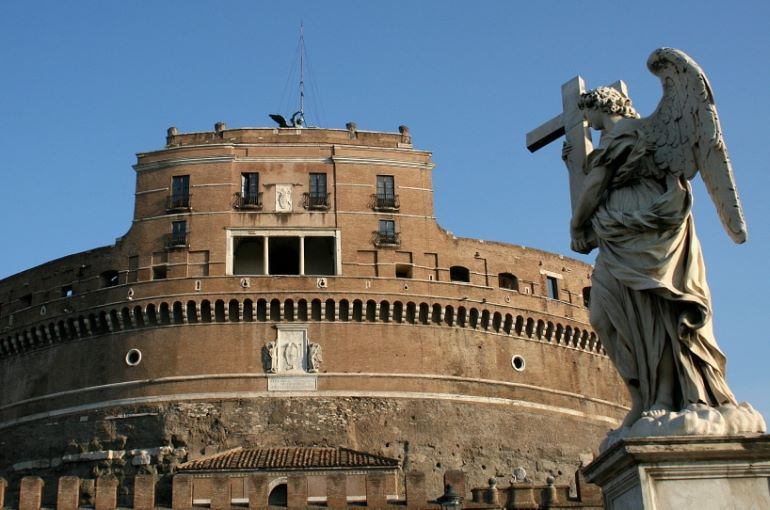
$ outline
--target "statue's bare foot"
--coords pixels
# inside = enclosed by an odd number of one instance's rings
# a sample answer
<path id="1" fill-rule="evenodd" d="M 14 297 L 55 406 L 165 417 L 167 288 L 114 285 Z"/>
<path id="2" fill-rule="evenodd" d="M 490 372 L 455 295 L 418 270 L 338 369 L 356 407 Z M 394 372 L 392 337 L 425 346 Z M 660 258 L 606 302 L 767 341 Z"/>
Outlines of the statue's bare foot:
<path id="1" fill-rule="evenodd" d="M 628 384 L 628 387 L 632 402 L 631 408 L 621 423 L 620 429 L 626 428 L 630 428 L 638 419 L 642 417 L 642 413 L 643 409 L 641 396 L 636 386 Z"/>
<path id="2" fill-rule="evenodd" d="M 656 402 L 651 408 L 645 411 L 640 414 L 644 417 L 649 417 L 655 419 L 661 418 L 672 411 L 672 406 L 666 403 L 658 403 Z"/>

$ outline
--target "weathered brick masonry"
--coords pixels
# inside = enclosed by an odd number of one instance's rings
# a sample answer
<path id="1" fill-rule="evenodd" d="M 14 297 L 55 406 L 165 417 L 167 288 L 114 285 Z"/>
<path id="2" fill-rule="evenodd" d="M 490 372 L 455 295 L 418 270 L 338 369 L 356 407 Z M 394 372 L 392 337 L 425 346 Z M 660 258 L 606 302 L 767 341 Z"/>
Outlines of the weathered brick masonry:
<path id="1" fill-rule="evenodd" d="M 470 487 L 485 486 L 487 478 L 510 476 L 511 468 L 524 467 L 532 481 L 542 483 L 549 474 L 566 483 L 578 464 L 625 413 L 626 393 L 586 318 L 591 267 L 578 261 L 530 248 L 456 237 L 439 227 L 434 216 L 431 153 L 414 149 L 407 134 L 321 129 L 227 129 L 221 124 L 212 132 L 181 134 L 170 128 L 165 149 L 138 155 L 135 210 L 132 227 L 115 244 L 55 260 L 0 281 L 0 473 L 16 486 L 26 474 L 45 477 L 44 499 L 56 501 L 56 476 L 116 476 L 118 480 L 142 473 L 172 473 L 179 463 L 231 447 L 343 446 L 401 460 L 403 472 L 423 471 L 428 496 L 441 494 L 444 470 L 463 469 Z M 130 493 L 133 482 L 118 488 Z"/>

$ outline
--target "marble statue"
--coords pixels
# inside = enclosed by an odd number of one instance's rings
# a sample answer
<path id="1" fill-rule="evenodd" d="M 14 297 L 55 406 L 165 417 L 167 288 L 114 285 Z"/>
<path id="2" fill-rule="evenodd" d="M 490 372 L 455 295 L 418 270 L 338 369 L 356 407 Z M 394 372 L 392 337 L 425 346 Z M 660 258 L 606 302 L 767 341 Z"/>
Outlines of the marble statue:
<path id="1" fill-rule="evenodd" d="M 564 144 L 563 157 L 571 173 L 584 174 L 573 200 L 571 227 L 572 249 L 583 254 L 598 248 L 591 289 L 590 321 L 628 388 L 633 405 L 618 430 L 611 432 L 604 444 L 604 449 L 621 437 L 665 435 L 724 434 L 765 432 L 764 418 L 746 403 L 738 404 L 725 379 L 725 358 L 712 332 L 712 311 L 704 264 L 691 213 L 692 199 L 690 181 L 700 172 L 728 235 L 737 243 L 743 243 L 748 235 L 710 85 L 699 65 L 679 49 L 662 48 L 653 52 L 646 65 L 663 83 L 663 97 L 652 116 L 640 118 L 622 87 L 601 87 L 579 95 L 577 107 L 590 127 L 601 132 L 600 145 L 581 157 L 569 140 Z"/>

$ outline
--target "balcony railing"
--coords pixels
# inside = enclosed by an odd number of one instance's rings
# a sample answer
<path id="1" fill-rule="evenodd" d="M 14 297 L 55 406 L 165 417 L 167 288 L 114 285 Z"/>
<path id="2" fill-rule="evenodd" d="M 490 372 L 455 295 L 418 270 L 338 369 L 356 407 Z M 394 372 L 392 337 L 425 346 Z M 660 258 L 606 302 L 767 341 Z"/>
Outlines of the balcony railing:
<path id="1" fill-rule="evenodd" d="M 168 195 L 167 200 L 166 208 L 167 212 L 188 211 L 191 209 L 191 194 L 185 194 L 181 195 Z"/>
<path id="2" fill-rule="evenodd" d="M 167 250 L 177 249 L 188 248 L 188 238 L 189 232 L 178 232 L 174 233 L 166 234 L 165 239 L 165 246 Z"/>
<path id="3" fill-rule="evenodd" d="M 383 211 L 397 211 L 400 207 L 399 196 L 390 194 L 380 194 L 379 193 L 371 195 L 371 206 L 374 210 Z"/>
<path id="4" fill-rule="evenodd" d="M 303 196 L 304 197 L 303 204 L 304 208 L 310 210 L 329 210 L 329 193 L 304 193 Z"/>
<path id="5" fill-rule="evenodd" d="M 236 192 L 235 195 L 235 207 L 239 209 L 250 209 L 257 210 L 262 209 L 262 192 L 250 193 L 246 193 Z"/>
<path id="6" fill-rule="evenodd" d="M 394 232 L 374 231 L 373 234 L 374 241 L 375 246 L 380 247 L 395 247 L 400 246 L 401 241 L 400 238 L 400 233 Z"/>

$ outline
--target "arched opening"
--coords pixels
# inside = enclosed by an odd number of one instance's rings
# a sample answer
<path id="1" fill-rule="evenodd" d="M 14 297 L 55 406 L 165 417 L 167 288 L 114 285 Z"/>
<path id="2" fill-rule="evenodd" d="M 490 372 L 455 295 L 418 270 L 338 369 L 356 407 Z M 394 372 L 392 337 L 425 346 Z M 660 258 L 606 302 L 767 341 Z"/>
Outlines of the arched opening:
<path id="1" fill-rule="evenodd" d="M 510 273 L 498 273 L 498 284 L 500 288 L 510 290 L 518 291 L 519 287 L 518 280 L 516 276 Z"/>
<path id="2" fill-rule="evenodd" d="M 535 328 L 535 323 L 534 319 L 530 317 L 530 318 L 527 319 L 526 324 L 525 330 L 526 336 L 530 338 L 533 336 Z"/>
<path id="3" fill-rule="evenodd" d="M 380 305 L 379 320 L 383 322 L 390 322 L 390 307 L 388 301 L 381 301 Z"/>
<path id="4" fill-rule="evenodd" d="M 502 316 L 499 312 L 495 312 L 493 316 L 492 327 L 495 332 L 499 332 L 502 324 Z"/>
<path id="5" fill-rule="evenodd" d="M 507 334 L 511 334 L 513 327 L 513 318 L 511 314 L 506 314 L 504 323 L 503 327 L 503 331 Z"/>
<path id="6" fill-rule="evenodd" d="M 215 322 L 225 322 L 225 309 L 223 300 L 217 300 L 215 303 Z"/>
<path id="7" fill-rule="evenodd" d="M 243 320 L 247 322 L 254 322 L 254 305 L 252 299 L 246 299 L 243 303 Z"/>
<path id="8" fill-rule="evenodd" d="M 173 324 L 182 324 L 184 321 L 183 307 L 181 302 L 177 301 L 173 303 L 172 313 L 173 311 Z"/>
<path id="9" fill-rule="evenodd" d="M 201 301 L 201 322 L 205 322 L 208 323 L 212 322 L 212 318 L 211 305 L 208 300 Z"/>
<path id="10" fill-rule="evenodd" d="M 233 299 L 229 301 L 228 310 L 228 317 L 229 321 L 233 322 L 237 322 L 240 320 L 239 313 L 239 304 L 237 300 Z"/>
<path id="11" fill-rule="evenodd" d="M 483 310 L 481 316 L 481 325 L 482 329 L 487 330 L 489 329 L 490 323 L 490 312 L 487 310 Z"/>
<path id="12" fill-rule="evenodd" d="M 524 319 L 522 316 L 518 315 L 516 318 L 514 330 L 516 335 L 517 335 L 521 336 L 524 329 Z"/>
<path id="13" fill-rule="evenodd" d="M 445 309 L 444 321 L 448 326 L 452 326 L 454 322 L 454 310 L 452 306 L 448 305 Z"/>
<path id="14" fill-rule="evenodd" d="M 267 301 L 264 299 L 258 299 L 257 303 L 256 314 L 257 321 L 263 322 L 267 320 Z"/>
<path id="15" fill-rule="evenodd" d="M 431 321 L 435 324 L 440 324 L 441 322 L 441 315 L 442 309 L 440 304 L 434 304 L 432 308 Z"/>
<path id="16" fill-rule="evenodd" d="M 282 483 L 275 486 L 270 492 L 268 499 L 268 507 L 287 507 L 288 503 L 287 490 L 287 483 Z"/>
<path id="17" fill-rule="evenodd" d="M 591 287 L 590 286 L 582 288 L 582 292 L 583 302 L 585 307 L 589 307 L 590 305 L 591 291 Z"/>
<path id="18" fill-rule="evenodd" d="M 320 299 L 314 299 L 311 303 L 311 319 L 314 321 L 320 321 L 322 316 L 321 303 Z"/>
<path id="19" fill-rule="evenodd" d="M 457 322 L 458 326 L 463 327 L 465 327 L 467 323 L 467 312 L 465 307 L 460 306 L 458 309 L 457 318 Z"/>
<path id="20" fill-rule="evenodd" d="M 152 326 L 156 326 L 158 322 L 157 319 L 156 308 L 154 304 L 149 304 L 146 308 L 146 313 L 147 321 L 148 325 Z"/>
<path id="21" fill-rule="evenodd" d="M 195 301 L 188 301 L 187 305 L 187 317 L 188 323 L 197 323 L 198 321 L 196 305 Z"/>
<path id="22" fill-rule="evenodd" d="M 325 320 L 330 321 L 335 321 L 335 302 L 331 299 L 327 299 L 325 303 Z"/>
<path id="23" fill-rule="evenodd" d="M 363 320 L 363 305 L 362 301 L 358 300 L 354 300 L 353 305 L 353 311 L 352 315 L 353 321 L 360 322 Z"/>
<path id="24" fill-rule="evenodd" d="M 294 303 L 292 299 L 286 299 L 284 303 L 284 319 L 288 321 L 294 321 L 295 312 Z"/>
<path id="25" fill-rule="evenodd" d="M 469 269 L 463 266 L 450 266 L 450 280 L 456 282 L 470 282 L 470 274 Z"/>
<path id="26" fill-rule="evenodd" d="M 427 303 L 421 303 L 419 309 L 419 322 L 426 325 L 429 324 L 429 314 L 430 310 Z"/>
<path id="27" fill-rule="evenodd" d="M 376 322 L 376 302 L 372 300 L 368 300 L 366 304 L 366 321 L 371 322 Z"/>
<path id="28" fill-rule="evenodd" d="M 339 319 L 342 321 L 349 321 L 350 319 L 349 301 L 344 299 L 339 302 Z"/>
<path id="29" fill-rule="evenodd" d="M 300 299 L 298 302 L 298 321 L 308 321 L 308 314 L 307 301 L 304 299 Z"/>
<path id="30" fill-rule="evenodd" d="M 270 321 L 280 321 L 281 319 L 280 301 L 277 299 L 273 299 L 270 303 Z"/>
<path id="31" fill-rule="evenodd" d="M 125 329 L 132 328 L 133 326 L 131 320 L 130 312 L 128 308 L 124 307 L 121 311 L 121 316 L 123 324 L 123 328 Z"/>
<path id="32" fill-rule="evenodd" d="M 471 328 L 477 328 L 479 321 L 479 313 L 477 309 L 473 308 L 471 308 L 469 316 L 470 316 L 469 320 L 469 324 Z"/>
<path id="33" fill-rule="evenodd" d="M 415 324 L 416 308 L 416 304 L 412 302 L 407 303 L 406 314 L 406 322 L 411 324 Z"/>
<path id="34" fill-rule="evenodd" d="M 144 314 L 142 312 L 141 306 L 135 306 L 134 309 L 134 316 L 136 323 L 137 327 L 141 328 L 145 326 Z"/>
<path id="35" fill-rule="evenodd" d="M 399 301 L 393 302 L 393 318 L 394 322 L 399 323 L 403 323 L 403 303 Z"/>
<path id="36" fill-rule="evenodd" d="M 165 302 L 161 303 L 159 308 L 160 314 L 160 324 L 165 325 L 170 324 L 170 313 L 168 303 Z"/>

